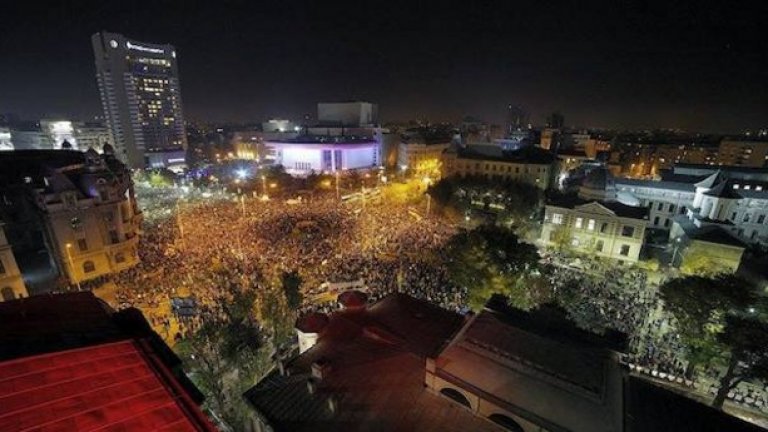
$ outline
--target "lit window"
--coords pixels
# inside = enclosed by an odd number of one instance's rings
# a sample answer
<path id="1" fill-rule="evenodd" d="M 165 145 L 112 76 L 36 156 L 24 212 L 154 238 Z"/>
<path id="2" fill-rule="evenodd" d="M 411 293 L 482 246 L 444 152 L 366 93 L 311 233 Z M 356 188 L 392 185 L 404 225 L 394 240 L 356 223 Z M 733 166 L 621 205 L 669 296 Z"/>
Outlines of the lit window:
<path id="1" fill-rule="evenodd" d="M 577 238 L 573 238 L 571 241 L 571 246 L 576 247 L 580 246 L 579 245 L 579 240 Z"/>
<path id="2" fill-rule="evenodd" d="M 745 185 L 743 189 L 746 190 L 750 190 L 751 188 L 751 186 L 749 185 Z"/>
<path id="3" fill-rule="evenodd" d="M 757 191 L 761 191 L 763 188 L 763 187 L 758 185 L 758 186 L 755 187 L 756 192 Z"/>
<path id="4" fill-rule="evenodd" d="M 590 219 L 588 222 L 587 229 L 591 231 L 595 229 L 595 221 L 594 219 Z"/>
<path id="5" fill-rule="evenodd" d="M 733 187 L 733 189 L 739 189 L 740 185 L 738 184 L 734 184 Z"/>
<path id="6" fill-rule="evenodd" d="M 557 225 L 563 224 L 563 215 L 558 213 L 554 213 L 552 216 L 552 223 L 555 224 L 559 224 Z"/>
<path id="7" fill-rule="evenodd" d="M 583 219 L 584 218 L 579 217 L 577 217 L 575 223 L 575 227 L 580 229 L 581 227 L 582 229 Z"/>

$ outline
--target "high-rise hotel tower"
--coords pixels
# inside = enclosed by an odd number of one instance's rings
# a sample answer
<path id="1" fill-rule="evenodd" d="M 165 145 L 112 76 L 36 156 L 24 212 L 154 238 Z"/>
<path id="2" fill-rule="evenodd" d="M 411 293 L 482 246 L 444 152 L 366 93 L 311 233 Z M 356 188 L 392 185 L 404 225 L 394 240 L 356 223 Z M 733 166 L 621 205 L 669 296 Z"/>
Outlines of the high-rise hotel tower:
<path id="1" fill-rule="evenodd" d="M 92 35 L 97 80 L 106 121 L 114 139 L 116 156 L 132 168 L 143 168 L 149 166 L 166 166 L 183 161 L 186 144 L 176 53 L 174 46 L 140 42 L 129 39 L 120 34 L 103 32 Z"/>

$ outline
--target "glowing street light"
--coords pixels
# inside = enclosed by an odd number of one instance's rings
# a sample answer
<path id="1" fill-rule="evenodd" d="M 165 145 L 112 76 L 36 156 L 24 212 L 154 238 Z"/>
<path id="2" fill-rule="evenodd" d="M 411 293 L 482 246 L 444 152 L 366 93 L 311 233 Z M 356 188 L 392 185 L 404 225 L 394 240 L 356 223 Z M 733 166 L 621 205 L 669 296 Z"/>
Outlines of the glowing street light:
<path id="1" fill-rule="evenodd" d="M 247 172 L 245 169 L 237 169 L 235 173 L 239 179 L 244 179 L 246 178 L 248 173 Z"/>

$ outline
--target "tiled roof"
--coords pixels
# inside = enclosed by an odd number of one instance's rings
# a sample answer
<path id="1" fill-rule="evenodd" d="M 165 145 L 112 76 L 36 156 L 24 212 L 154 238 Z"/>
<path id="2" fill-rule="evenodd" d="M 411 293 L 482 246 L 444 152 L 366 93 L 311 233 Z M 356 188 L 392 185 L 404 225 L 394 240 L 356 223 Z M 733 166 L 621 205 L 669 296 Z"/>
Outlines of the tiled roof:
<path id="1" fill-rule="evenodd" d="M 363 309 L 341 311 L 331 314 L 329 323 L 320 333 L 317 344 L 287 364 L 288 376 L 274 371 L 244 394 L 245 398 L 277 431 L 376 430 L 498 430 L 493 425 L 445 399 L 428 392 L 424 385 L 426 356 L 436 355 L 462 325 L 463 317 L 423 301 L 401 294 L 393 294 Z M 313 384 L 307 384 L 311 377 L 312 365 L 318 361 L 331 369 L 320 379 L 313 379 Z M 328 408 L 331 397 L 339 401 L 338 413 Z M 308 386 L 315 386 L 311 395 Z"/>
<path id="2" fill-rule="evenodd" d="M 0 431 L 42 430 L 57 431 L 82 431 L 109 430 L 139 431 L 160 430 L 189 431 L 214 431 L 215 429 L 173 379 L 169 371 L 140 342 L 124 341 L 16 359 L 0 363 Z"/>

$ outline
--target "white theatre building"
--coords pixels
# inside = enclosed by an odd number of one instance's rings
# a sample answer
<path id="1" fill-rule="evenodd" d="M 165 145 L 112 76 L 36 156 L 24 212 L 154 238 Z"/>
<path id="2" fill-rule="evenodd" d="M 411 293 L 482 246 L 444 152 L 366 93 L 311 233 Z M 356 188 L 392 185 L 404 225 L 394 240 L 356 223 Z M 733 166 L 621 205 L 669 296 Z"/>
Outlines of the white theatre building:
<path id="1" fill-rule="evenodd" d="M 373 138 L 366 137 L 362 138 L 343 136 L 301 136 L 290 140 L 270 141 L 264 143 L 274 150 L 276 164 L 280 164 L 291 174 L 303 175 L 312 172 L 333 172 L 341 170 L 351 170 L 372 168 L 379 165 L 379 142 Z"/>

